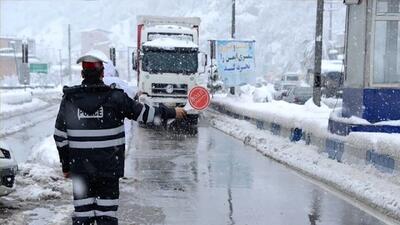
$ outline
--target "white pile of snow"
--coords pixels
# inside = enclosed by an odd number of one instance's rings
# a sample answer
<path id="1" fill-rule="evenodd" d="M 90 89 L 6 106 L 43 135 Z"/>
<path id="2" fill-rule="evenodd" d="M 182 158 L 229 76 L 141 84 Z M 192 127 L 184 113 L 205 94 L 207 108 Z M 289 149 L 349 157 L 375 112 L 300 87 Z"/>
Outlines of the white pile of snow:
<path id="1" fill-rule="evenodd" d="M 354 116 L 348 117 L 342 117 L 342 108 L 337 108 L 333 110 L 330 116 L 331 118 L 332 119 L 339 122 L 350 124 L 367 125 L 368 125 L 371 123 L 366 120 L 365 119 Z"/>
<path id="2" fill-rule="evenodd" d="M 256 87 L 253 93 L 253 101 L 256 102 L 270 102 L 274 100 L 274 93 L 276 92 L 273 85 L 272 84 L 268 84 L 267 86 Z"/>
<path id="3" fill-rule="evenodd" d="M 21 89 L 17 90 L 3 91 L 0 92 L 0 119 L 5 119 L 18 116 L 32 112 L 36 111 L 41 110 L 50 106 L 49 102 L 56 102 L 60 100 L 62 96 L 61 86 L 56 87 L 48 89 L 43 89 L 39 88 L 35 89 L 27 89 L 27 91 Z"/>
<path id="4" fill-rule="evenodd" d="M 61 167 L 51 167 L 44 165 L 40 163 L 24 163 L 19 165 L 19 174 L 16 178 L 16 191 L 11 194 L 10 197 L 15 198 L 22 201 L 33 201 L 55 199 L 59 199 L 64 194 L 70 194 L 72 189 L 69 181 L 63 178 L 61 171 Z"/>
<path id="5" fill-rule="evenodd" d="M 19 164 L 19 174 L 16 178 L 16 191 L 10 195 L 12 197 L 22 201 L 33 201 L 57 199 L 61 199 L 63 194 L 71 194 L 72 189 L 69 180 L 63 178 L 61 166 L 56 146 L 52 136 L 49 136 L 33 147 L 27 162 Z"/>
<path id="6" fill-rule="evenodd" d="M 31 112 L 35 110 L 41 109 L 48 106 L 49 104 L 39 99 L 34 98 L 31 102 L 19 105 L 15 105 L 5 104 L 2 102 L 0 102 L 0 119 L 5 119 L 11 117 L 17 116 L 23 114 L 21 113 L 26 113 Z"/>
<path id="7" fill-rule="evenodd" d="M 388 155 L 395 158 L 396 160 L 400 160 L 400 149 L 399 151 L 400 143 L 400 134 L 377 133 L 367 132 L 351 132 L 345 139 L 347 143 L 362 149 L 374 150 L 377 153 L 381 154 Z"/>
<path id="8" fill-rule="evenodd" d="M 238 92 L 239 95 L 241 100 L 243 101 L 247 101 L 252 102 L 253 100 L 253 94 L 255 90 L 255 87 L 251 85 L 247 84 L 239 87 Z"/>
<path id="9" fill-rule="evenodd" d="M 383 121 L 375 123 L 377 125 L 381 125 L 396 126 L 400 126 L 400 120 L 394 120 L 390 121 Z"/>
<path id="10" fill-rule="evenodd" d="M 217 96 L 213 97 L 213 102 L 232 112 L 262 121 L 265 121 L 277 123 L 287 128 L 292 128 L 296 127 L 304 129 L 306 131 L 316 134 L 327 134 L 328 120 L 332 110 L 324 104 L 320 107 L 316 106 L 311 99 L 303 105 L 299 105 L 282 101 L 275 101 L 260 103 L 251 101 L 247 95 L 238 97 L 234 96 L 223 97 Z M 251 90 L 248 86 L 245 90 Z"/>
<path id="11" fill-rule="evenodd" d="M 4 76 L 0 79 L 0 86 L 6 86 L 4 87 L 11 86 L 20 86 L 20 85 L 19 81 L 18 76 L 14 75 L 10 75 L 12 74 Z"/>
<path id="12" fill-rule="evenodd" d="M 50 137 L 45 138 L 42 142 L 33 147 L 31 154 L 28 160 L 29 162 L 36 163 L 40 163 L 38 164 L 56 168 L 61 166 L 60 162 L 57 149 L 55 143 L 55 142 L 52 136 L 48 136 Z"/>
<path id="13" fill-rule="evenodd" d="M 70 205 L 64 205 L 58 206 L 49 205 L 51 206 L 37 208 L 23 212 L 23 216 L 29 217 L 28 221 L 32 221 L 28 224 L 31 225 L 63 225 L 68 224 L 65 222 L 70 220 L 73 209 L 73 207 L 70 203 Z M 23 224 L 22 222 L 18 224 Z M 10 224 L 8 225 L 12 225 L 14 224 Z"/>
<path id="14" fill-rule="evenodd" d="M 247 85 L 243 85 L 239 87 L 239 95 L 252 95 L 254 93 L 255 89 L 255 87 L 249 84 L 245 84 Z"/>
<path id="15" fill-rule="evenodd" d="M 28 92 L 19 92 L 1 93 L 0 96 L 0 100 L 2 103 L 3 104 L 16 105 L 25 103 L 32 102 L 32 93 L 27 91 Z"/>
<path id="16" fill-rule="evenodd" d="M 52 189 L 43 187 L 38 185 L 39 184 L 32 183 L 27 186 L 18 188 L 16 195 L 18 192 L 18 199 L 24 201 L 46 200 L 53 199 L 57 199 L 61 197 L 61 193 L 59 192 L 53 191 Z"/>
<path id="17" fill-rule="evenodd" d="M 342 98 L 327 98 L 323 97 L 322 96 L 321 101 L 330 108 L 334 109 L 337 108 L 341 108 L 343 104 L 343 102 Z"/>
<path id="18" fill-rule="evenodd" d="M 61 100 L 63 95 L 63 90 L 62 92 L 63 86 L 60 85 L 53 88 L 38 88 L 32 89 L 32 93 L 34 98 L 39 98 L 44 101 L 58 104 Z"/>
<path id="19" fill-rule="evenodd" d="M 269 102 L 274 100 L 274 95 L 276 91 L 275 90 L 272 84 L 260 84 L 258 88 L 252 85 L 248 84 L 240 86 L 239 85 L 238 94 L 240 97 L 241 101 L 256 102 L 261 102 L 259 103 L 265 102 Z"/>

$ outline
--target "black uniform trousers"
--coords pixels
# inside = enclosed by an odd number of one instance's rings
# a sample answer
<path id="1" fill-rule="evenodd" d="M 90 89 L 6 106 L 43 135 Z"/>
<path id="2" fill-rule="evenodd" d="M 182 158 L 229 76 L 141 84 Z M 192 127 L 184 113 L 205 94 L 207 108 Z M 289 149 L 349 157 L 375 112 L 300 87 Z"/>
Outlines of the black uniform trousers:
<path id="1" fill-rule="evenodd" d="M 72 218 L 73 225 L 93 225 L 96 220 L 97 225 L 117 225 L 118 221 L 116 213 L 118 208 L 119 190 L 119 179 L 117 178 L 96 177 L 80 176 L 72 176 L 73 184 L 73 191 L 75 212 Z"/>

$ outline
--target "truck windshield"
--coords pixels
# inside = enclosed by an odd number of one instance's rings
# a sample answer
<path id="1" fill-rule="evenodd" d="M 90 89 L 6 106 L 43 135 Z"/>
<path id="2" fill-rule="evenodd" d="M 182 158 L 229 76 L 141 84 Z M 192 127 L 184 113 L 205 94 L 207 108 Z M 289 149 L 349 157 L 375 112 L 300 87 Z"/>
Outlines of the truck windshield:
<path id="1" fill-rule="evenodd" d="M 197 72 L 198 68 L 198 58 L 197 51 L 192 50 L 186 51 L 178 51 L 162 50 L 158 49 L 156 50 L 144 50 L 142 69 L 147 72 L 155 74 L 160 73 L 173 73 L 192 74 Z"/>
<path id="2" fill-rule="evenodd" d="M 297 76 L 288 76 L 286 77 L 287 81 L 298 81 L 299 79 L 299 77 Z"/>
<path id="3" fill-rule="evenodd" d="M 193 42 L 193 35 L 189 34 L 175 33 L 148 33 L 148 41 L 152 41 L 156 39 L 163 38 L 170 38 L 178 40 L 190 41 Z"/>

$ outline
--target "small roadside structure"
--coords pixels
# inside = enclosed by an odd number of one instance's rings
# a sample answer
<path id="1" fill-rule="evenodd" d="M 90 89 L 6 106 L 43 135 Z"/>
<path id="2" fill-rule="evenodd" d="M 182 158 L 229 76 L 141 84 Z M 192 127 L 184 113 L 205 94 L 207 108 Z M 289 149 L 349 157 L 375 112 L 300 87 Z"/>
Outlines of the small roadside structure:
<path id="1" fill-rule="evenodd" d="M 386 0 L 375 0 L 353 1 L 345 0 L 348 10 L 346 21 L 347 25 L 346 29 L 345 76 L 343 95 L 343 109 L 331 117 L 329 123 L 329 131 L 335 134 L 346 135 L 356 131 L 394 133 L 400 133 L 400 127 L 396 121 L 400 119 L 400 46 L 398 41 L 400 37 L 400 1 Z M 359 118 L 369 122 L 362 124 L 357 124 L 349 121 L 355 120 L 345 120 L 352 117 Z M 383 126 L 380 122 L 386 121 Z"/>

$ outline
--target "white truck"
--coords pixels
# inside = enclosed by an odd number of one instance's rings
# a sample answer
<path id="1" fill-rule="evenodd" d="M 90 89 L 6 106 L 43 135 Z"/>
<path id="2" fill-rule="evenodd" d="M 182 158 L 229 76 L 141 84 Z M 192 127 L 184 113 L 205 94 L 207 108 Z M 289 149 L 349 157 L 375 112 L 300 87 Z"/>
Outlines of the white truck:
<path id="1" fill-rule="evenodd" d="M 199 51 L 199 32 L 200 18 L 196 17 L 170 17 L 148 16 L 137 16 L 137 51 L 132 54 L 132 61 L 133 69 L 137 71 L 138 87 L 138 91 L 142 93 L 139 97 L 139 101 L 156 106 L 162 104 L 173 107 L 186 105 L 189 92 L 193 87 L 198 85 L 199 74 L 205 73 L 207 61 L 207 56 Z M 188 113 L 188 121 L 197 125 L 198 116 L 198 112 L 194 111 Z"/>

